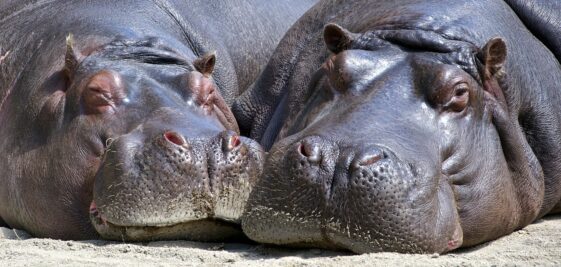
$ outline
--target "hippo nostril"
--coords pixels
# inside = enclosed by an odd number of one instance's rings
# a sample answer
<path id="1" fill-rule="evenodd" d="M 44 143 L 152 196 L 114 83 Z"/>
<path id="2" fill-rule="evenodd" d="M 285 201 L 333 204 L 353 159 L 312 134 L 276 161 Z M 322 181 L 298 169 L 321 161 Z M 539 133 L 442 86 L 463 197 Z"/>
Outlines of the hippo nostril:
<path id="1" fill-rule="evenodd" d="M 299 144 L 298 149 L 299 153 L 305 157 L 308 157 L 309 155 L 305 148 L 304 149 L 304 145 L 303 144 Z"/>
<path id="2" fill-rule="evenodd" d="M 298 150 L 301 155 L 307 158 L 310 162 L 314 162 L 315 163 L 320 162 L 321 158 L 321 153 L 319 147 L 316 143 L 311 143 L 306 141 L 302 141 L 298 147 Z"/>
<path id="3" fill-rule="evenodd" d="M 355 159 L 353 165 L 353 167 L 358 168 L 372 165 L 383 159 L 388 157 L 386 152 L 385 151 L 381 151 L 377 149 L 376 149 L 360 154 Z"/>
<path id="4" fill-rule="evenodd" d="M 362 166 L 366 166 L 371 165 L 375 163 L 381 159 L 382 159 L 382 156 L 380 155 L 372 155 L 374 156 L 369 156 L 362 159 L 358 162 L 358 165 Z"/>
<path id="5" fill-rule="evenodd" d="M 184 138 L 179 134 L 175 132 L 171 131 L 169 131 L 164 133 L 164 138 L 171 143 L 180 146 L 184 145 L 186 142 Z"/>
<path id="6" fill-rule="evenodd" d="M 226 131 L 221 133 L 222 147 L 222 148 L 224 152 L 228 152 L 232 151 L 241 146 L 242 146 L 243 142 L 242 143 L 242 138 L 234 132 L 232 131 Z"/>
<path id="7" fill-rule="evenodd" d="M 236 148 L 241 145 L 241 141 L 239 136 L 235 135 L 234 135 L 229 138 L 227 149 L 230 150 L 232 150 Z"/>

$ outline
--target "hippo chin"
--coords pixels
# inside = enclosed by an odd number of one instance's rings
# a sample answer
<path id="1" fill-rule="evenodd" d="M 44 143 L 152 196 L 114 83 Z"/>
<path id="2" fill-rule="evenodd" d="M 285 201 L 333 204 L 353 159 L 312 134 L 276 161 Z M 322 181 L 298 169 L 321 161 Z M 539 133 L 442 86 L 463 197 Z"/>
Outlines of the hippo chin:
<path id="1" fill-rule="evenodd" d="M 184 114 L 172 109 L 163 109 L 157 111 L 154 117 L 129 133 L 110 140 L 102 159 L 100 168 L 95 178 L 93 201 L 90 207 L 90 215 L 98 233 L 106 239 L 127 240 L 165 239 L 171 238 L 208 241 L 235 238 L 243 236 L 238 225 L 250 191 L 262 169 L 263 156 L 261 147 L 250 140 L 238 136 L 234 131 L 214 131 L 215 135 L 207 134 L 200 127 L 208 123 L 201 119 L 191 120 L 184 118 L 193 118 L 193 114 Z M 164 121 L 173 121 L 175 130 L 161 134 L 157 129 L 165 128 Z M 194 130 L 191 125 L 197 125 L 199 129 Z M 210 126 L 207 132 L 214 133 Z M 179 134 L 188 132 L 191 136 Z"/>
<path id="2" fill-rule="evenodd" d="M 263 150 L 256 142 L 239 136 L 239 130 L 229 105 L 255 77 L 286 29 L 311 5 L 313 1 L 285 1 L 281 3 L 250 1 L 224 2 L 217 6 L 215 2 L 153 1 L 118 2 L 110 1 L 76 1 L 70 4 L 64 1 L 3 1 L 0 5 L 0 122 L 0 224 L 23 229 L 38 237 L 73 239 L 103 238 L 121 240 L 186 239 L 199 240 L 222 240 L 242 236 L 240 221 L 249 193 L 260 174 L 264 159 Z"/>
<path id="3" fill-rule="evenodd" d="M 310 10 L 284 37 L 261 77 L 233 106 L 241 130 L 270 149 L 261 178 L 250 195 L 242 221 L 243 230 L 250 238 L 259 242 L 297 246 L 312 246 L 349 250 L 359 253 L 385 251 L 423 253 L 443 253 L 461 247 L 472 246 L 510 233 L 555 210 L 561 198 L 561 104 L 558 96 L 561 74 L 558 60 L 548 48 L 530 33 L 505 2 L 490 1 L 460 1 L 443 5 L 438 1 L 323 1 Z M 307 32 L 313 36 L 303 37 L 299 32 Z M 272 70 L 282 70 L 271 78 Z"/>

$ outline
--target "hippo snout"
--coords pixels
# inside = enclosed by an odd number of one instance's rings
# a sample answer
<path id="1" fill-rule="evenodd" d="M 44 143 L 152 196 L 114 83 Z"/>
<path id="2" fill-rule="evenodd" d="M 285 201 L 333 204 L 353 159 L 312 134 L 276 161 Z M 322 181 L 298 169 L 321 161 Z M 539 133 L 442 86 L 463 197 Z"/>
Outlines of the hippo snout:
<path id="1" fill-rule="evenodd" d="M 307 179 L 309 183 L 316 183 L 322 186 L 325 197 L 329 200 L 335 187 L 347 187 L 349 181 L 364 183 L 373 182 L 374 179 L 383 178 L 386 172 L 392 171 L 393 165 L 390 158 L 390 152 L 387 148 L 383 148 L 375 145 L 366 145 L 362 147 L 355 148 L 353 147 L 341 149 L 334 143 L 329 142 L 317 136 L 310 136 L 295 144 L 295 152 L 296 156 L 290 156 L 286 159 L 296 161 L 288 164 L 296 166 L 295 171 L 305 175 L 301 175 L 302 179 Z M 360 181 L 352 178 L 358 176 L 365 178 Z M 393 160 L 397 160 L 392 152 Z M 325 172 L 323 175 L 319 174 L 321 171 Z"/>
<path id="2" fill-rule="evenodd" d="M 225 131 L 222 135 L 223 140 L 222 141 L 224 152 L 229 152 L 234 150 L 242 145 L 241 137 L 232 131 Z M 163 135 L 164 139 L 169 143 L 179 147 L 189 147 L 188 143 L 182 135 L 174 131 L 166 131 Z"/>
<path id="3" fill-rule="evenodd" d="M 245 233 L 251 238 L 259 242 L 300 246 L 307 245 L 349 250 L 357 252 L 392 251 L 409 252 L 443 252 L 459 247 L 462 242 L 462 233 L 457 213 L 453 207 L 447 206 L 450 188 L 438 174 L 432 177 L 422 177 L 416 167 L 400 159 L 395 152 L 384 146 L 369 143 L 351 144 L 330 140 L 317 136 L 309 136 L 289 144 L 281 143 L 272 148 L 266 163 L 263 176 L 250 196 L 242 224 Z"/>
<path id="4" fill-rule="evenodd" d="M 320 163 L 322 157 L 326 156 L 328 157 L 333 155 L 326 154 L 333 148 L 325 148 L 330 145 L 319 137 L 314 136 L 308 137 L 298 143 L 298 150 L 301 155 L 306 158 L 309 162 L 316 163 Z M 370 147 L 363 149 L 362 148 L 360 152 L 356 151 L 351 154 L 352 158 L 352 162 L 351 167 L 356 169 L 371 165 L 382 159 L 387 158 L 387 153 L 380 148 L 370 146 Z M 347 162 L 350 160 L 343 160 Z"/>
<path id="5" fill-rule="evenodd" d="M 262 169 L 263 152 L 258 144 L 231 131 L 215 131 L 205 136 L 190 137 L 187 131 L 170 127 L 160 130 L 140 128 L 113 141 L 108 147 L 95 181 L 93 209 L 91 213 L 92 221 L 97 230 L 104 238 L 111 239 L 143 240 L 162 239 L 220 240 L 242 235 L 238 225 L 249 194 Z"/>

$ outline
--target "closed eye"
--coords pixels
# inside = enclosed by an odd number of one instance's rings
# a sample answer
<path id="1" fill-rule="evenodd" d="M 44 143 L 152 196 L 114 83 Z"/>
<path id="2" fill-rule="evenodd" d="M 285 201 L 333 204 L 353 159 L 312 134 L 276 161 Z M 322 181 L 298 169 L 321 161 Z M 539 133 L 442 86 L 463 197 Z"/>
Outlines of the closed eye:
<path id="1" fill-rule="evenodd" d="M 460 112 L 464 110 L 468 104 L 469 100 L 469 85 L 466 83 L 461 82 L 463 83 L 459 83 L 454 86 L 454 91 L 450 100 L 446 103 L 443 105 L 444 110 L 455 112 Z"/>

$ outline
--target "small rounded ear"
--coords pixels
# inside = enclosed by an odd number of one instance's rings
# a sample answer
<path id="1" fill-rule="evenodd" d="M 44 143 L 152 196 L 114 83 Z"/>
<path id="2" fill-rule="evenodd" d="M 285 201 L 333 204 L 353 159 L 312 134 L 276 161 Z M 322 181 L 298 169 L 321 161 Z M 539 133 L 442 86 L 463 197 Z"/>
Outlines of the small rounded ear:
<path id="1" fill-rule="evenodd" d="M 332 52 L 336 54 L 349 48 L 355 38 L 356 34 L 352 33 L 338 25 L 333 23 L 325 25 L 324 32 L 324 40 L 328 49 Z"/>
<path id="2" fill-rule="evenodd" d="M 478 58 L 480 59 L 483 64 L 485 77 L 487 79 L 496 75 L 500 74 L 503 70 L 504 65 L 506 61 L 507 51 L 507 47 L 505 41 L 499 37 L 494 38 L 490 39 L 478 54 Z"/>
<path id="3" fill-rule="evenodd" d="M 216 60 L 216 53 L 214 52 L 210 52 L 198 58 L 193 62 L 195 69 L 201 73 L 206 77 L 208 77 L 212 75 L 214 68 Z"/>
<path id="4" fill-rule="evenodd" d="M 83 58 L 83 57 L 80 53 L 75 51 L 74 48 L 74 39 L 72 34 L 69 34 L 66 38 L 66 43 L 65 64 L 64 71 L 68 78 L 71 79 L 78 66 Z"/>

